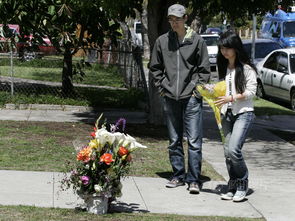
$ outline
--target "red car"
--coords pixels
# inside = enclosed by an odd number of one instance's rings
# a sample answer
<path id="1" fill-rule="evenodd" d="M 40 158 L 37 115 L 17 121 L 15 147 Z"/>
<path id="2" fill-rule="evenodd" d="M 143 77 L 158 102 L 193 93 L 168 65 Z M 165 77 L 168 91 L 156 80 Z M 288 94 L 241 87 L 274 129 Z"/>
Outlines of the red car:
<path id="1" fill-rule="evenodd" d="M 21 36 L 20 33 L 20 29 L 19 25 L 11 24 L 9 24 L 8 27 L 12 34 L 17 38 L 16 41 L 16 46 L 17 52 L 19 56 L 22 60 L 27 61 L 46 55 L 52 55 L 57 53 L 56 49 L 55 48 L 47 37 L 43 38 L 44 43 L 40 44 L 36 44 L 33 40 L 33 35 L 25 36 Z M 8 40 L 3 37 L 0 40 L 1 43 L 8 42 L 6 41 Z M 0 28 L 4 26 L 0 24 Z M 2 35 L 4 34 L 0 35 L 1 36 L 4 36 Z"/>

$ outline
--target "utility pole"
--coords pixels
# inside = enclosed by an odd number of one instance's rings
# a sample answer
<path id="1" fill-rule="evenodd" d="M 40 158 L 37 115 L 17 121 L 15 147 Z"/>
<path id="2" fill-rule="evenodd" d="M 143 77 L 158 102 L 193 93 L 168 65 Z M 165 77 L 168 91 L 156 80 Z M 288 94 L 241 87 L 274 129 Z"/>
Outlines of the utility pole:
<path id="1" fill-rule="evenodd" d="M 253 11 L 252 17 L 253 21 L 252 28 L 252 42 L 251 57 L 252 63 L 254 63 L 255 55 L 255 46 L 256 30 L 256 16 L 254 12 Z M 254 0 L 250 0 L 252 1 L 253 4 L 254 2 Z"/>
<path id="2" fill-rule="evenodd" d="M 255 46 L 256 30 L 256 15 L 254 14 L 252 15 L 253 19 L 252 34 L 252 43 L 251 56 L 252 62 L 254 62 L 255 56 Z"/>

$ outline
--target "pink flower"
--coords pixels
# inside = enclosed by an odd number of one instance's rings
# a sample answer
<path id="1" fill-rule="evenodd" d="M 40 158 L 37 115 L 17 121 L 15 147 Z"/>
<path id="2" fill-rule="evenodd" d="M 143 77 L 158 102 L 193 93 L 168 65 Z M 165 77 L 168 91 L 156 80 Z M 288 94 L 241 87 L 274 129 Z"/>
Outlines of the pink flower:
<path id="1" fill-rule="evenodd" d="M 81 180 L 83 184 L 84 185 L 88 185 L 90 180 L 91 179 L 87 176 L 83 176 L 82 175 Z"/>

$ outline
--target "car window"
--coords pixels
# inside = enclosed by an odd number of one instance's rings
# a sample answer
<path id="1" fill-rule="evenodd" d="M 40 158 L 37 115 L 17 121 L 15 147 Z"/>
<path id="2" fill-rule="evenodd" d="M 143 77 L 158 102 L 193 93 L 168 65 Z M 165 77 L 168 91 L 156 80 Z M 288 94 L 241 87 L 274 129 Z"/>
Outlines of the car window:
<path id="1" fill-rule="evenodd" d="M 275 21 L 276 22 L 271 22 L 271 25 L 269 31 L 272 35 L 275 31 L 276 33 L 277 26 L 277 22 Z"/>
<path id="2" fill-rule="evenodd" d="M 205 32 L 206 33 L 217 33 L 217 34 L 221 33 L 221 29 L 219 28 L 207 28 Z"/>
<path id="3" fill-rule="evenodd" d="M 283 25 L 283 33 L 284 37 L 295 37 L 295 22 L 293 21 L 291 22 L 284 22 Z"/>
<path id="4" fill-rule="evenodd" d="M 263 66 L 265 68 L 271 69 L 273 70 L 277 70 L 277 64 L 278 58 L 280 54 L 281 53 L 276 52 L 272 54 L 266 61 Z"/>
<path id="5" fill-rule="evenodd" d="M 269 28 L 271 23 L 270 21 L 263 21 L 262 23 L 262 27 L 261 28 L 262 32 L 264 32 L 268 31 Z"/>
<path id="6" fill-rule="evenodd" d="M 286 53 L 282 52 L 278 57 L 278 65 L 277 69 L 279 72 L 288 73 L 288 57 Z"/>
<path id="7" fill-rule="evenodd" d="M 291 73 L 295 73 L 295 54 L 291 54 L 290 57 L 290 65 Z"/>
<path id="8" fill-rule="evenodd" d="M 203 38 L 205 41 L 207 46 L 217 46 L 218 41 L 219 37 L 215 36 L 217 37 L 213 37 L 203 36 Z"/>

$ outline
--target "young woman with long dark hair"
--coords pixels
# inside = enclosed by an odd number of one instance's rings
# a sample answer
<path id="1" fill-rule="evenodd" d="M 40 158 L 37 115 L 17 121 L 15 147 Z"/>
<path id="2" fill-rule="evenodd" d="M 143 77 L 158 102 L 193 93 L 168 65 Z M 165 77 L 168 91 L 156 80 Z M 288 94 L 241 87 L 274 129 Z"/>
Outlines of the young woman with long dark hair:
<path id="1" fill-rule="evenodd" d="M 240 37 L 231 30 L 221 34 L 218 49 L 217 61 L 219 80 L 226 80 L 226 95 L 218 98 L 218 99 L 215 103 L 221 107 L 222 119 L 222 125 L 225 137 L 224 152 L 226 164 L 229 176 L 228 187 L 227 193 L 221 195 L 221 199 L 228 200 L 232 200 L 236 202 L 243 201 L 246 196 L 248 188 L 248 170 L 242 154 L 242 148 L 255 117 L 254 112 L 253 97 L 255 96 L 257 83 L 256 78 L 256 71 L 249 59 L 243 47 Z"/>

